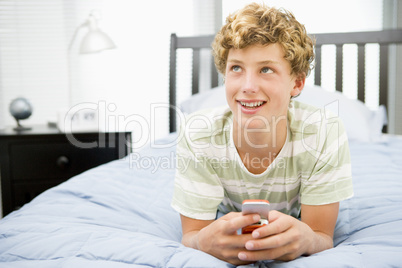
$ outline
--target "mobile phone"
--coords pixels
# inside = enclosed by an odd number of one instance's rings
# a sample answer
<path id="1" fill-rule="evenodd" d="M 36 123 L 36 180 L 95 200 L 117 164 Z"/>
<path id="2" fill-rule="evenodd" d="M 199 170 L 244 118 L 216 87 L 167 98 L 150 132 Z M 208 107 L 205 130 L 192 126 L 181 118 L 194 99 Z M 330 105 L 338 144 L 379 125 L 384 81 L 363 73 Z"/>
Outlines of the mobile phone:
<path id="1" fill-rule="evenodd" d="M 270 203 L 266 200 L 254 199 L 250 199 L 248 200 L 244 200 L 242 204 L 242 213 L 243 215 L 252 214 L 259 214 L 260 216 L 260 221 L 251 225 L 242 228 L 242 234 L 252 233 L 252 231 L 269 223 L 268 217 L 270 208 Z"/>

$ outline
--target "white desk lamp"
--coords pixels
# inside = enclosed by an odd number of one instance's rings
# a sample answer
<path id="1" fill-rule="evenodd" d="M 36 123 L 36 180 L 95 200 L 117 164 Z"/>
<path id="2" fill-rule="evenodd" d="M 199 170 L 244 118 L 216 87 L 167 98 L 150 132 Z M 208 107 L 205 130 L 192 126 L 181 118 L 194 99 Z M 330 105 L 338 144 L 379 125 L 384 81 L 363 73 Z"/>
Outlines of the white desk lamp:
<path id="1" fill-rule="evenodd" d="M 80 25 L 76 28 L 68 48 L 68 65 L 69 79 L 69 104 L 71 108 L 72 102 L 72 81 L 71 68 L 70 55 L 74 42 L 79 31 L 84 28 L 88 28 L 88 32 L 86 34 L 82 39 L 80 47 L 79 54 L 86 54 L 97 53 L 109 49 L 113 49 L 117 47 L 110 37 L 99 28 L 98 23 L 98 18 L 96 18 L 93 11 L 92 11 L 85 22 Z"/>
<path id="2" fill-rule="evenodd" d="M 73 45 L 79 31 L 84 28 L 88 28 L 88 32 L 86 34 L 83 38 L 80 45 L 79 54 L 84 54 L 97 53 L 108 49 L 112 49 L 117 48 L 115 44 L 108 35 L 101 30 L 98 25 L 98 18 L 95 16 L 94 11 L 92 11 L 85 22 L 80 25 L 76 28 L 68 48 L 67 60 L 68 66 L 68 91 L 69 105 L 71 110 L 73 103 L 73 95 L 71 62 L 70 55 Z M 64 122 L 65 115 L 66 114 L 62 113 L 58 120 L 59 126 L 60 129 L 64 129 L 62 122 Z"/>

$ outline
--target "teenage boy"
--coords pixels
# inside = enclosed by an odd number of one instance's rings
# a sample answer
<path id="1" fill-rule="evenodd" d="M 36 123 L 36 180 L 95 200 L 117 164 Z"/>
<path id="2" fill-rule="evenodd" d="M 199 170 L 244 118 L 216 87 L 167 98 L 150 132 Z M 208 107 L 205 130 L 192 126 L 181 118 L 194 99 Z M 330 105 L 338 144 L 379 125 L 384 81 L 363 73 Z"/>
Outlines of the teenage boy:
<path id="1" fill-rule="evenodd" d="M 303 255 L 310 255 L 333 247 L 333 235 L 338 214 L 339 202 L 353 196 L 349 149 L 346 133 L 339 118 L 292 99 L 301 93 L 314 58 L 313 42 L 304 28 L 290 12 L 252 3 L 228 17 L 226 23 L 215 37 L 213 48 L 216 66 L 225 78 L 226 96 L 229 108 L 219 108 L 194 114 L 190 118 L 187 125 L 182 128 L 184 135 L 177 147 L 178 162 L 187 165 L 178 166 L 175 181 L 175 189 L 172 205 L 181 215 L 184 245 L 206 252 L 218 258 L 237 265 L 263 260 L 291 260 Z M 269 224 L 255 230 L 250 234 L 238 234 L 238 230 L 259 220 L 259 214 L 241 215 L 241 204 L 244 199 L 264 199 L 270 202 Z M 217 212 L 225 215 L 217 218 Z"/>

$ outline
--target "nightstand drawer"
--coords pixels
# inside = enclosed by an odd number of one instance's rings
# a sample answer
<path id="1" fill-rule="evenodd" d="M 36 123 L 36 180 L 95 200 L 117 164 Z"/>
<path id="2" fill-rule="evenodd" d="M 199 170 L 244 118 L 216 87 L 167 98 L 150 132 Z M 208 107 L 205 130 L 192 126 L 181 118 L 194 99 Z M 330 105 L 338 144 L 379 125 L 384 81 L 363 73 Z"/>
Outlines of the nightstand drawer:
<path id="1" fill-rule="evenodd" d="M 12 175 L 13 180 L 62 179 L 66 179 L 77 174 L 101 164 L 117 159 L 115 148 L 98 148 L 82 149 L 74 146 L 68 143 L 59 143 L 40 142 L 33 144 L 22 143 L 10 145 L 10 162 L 12 169 Z"/>

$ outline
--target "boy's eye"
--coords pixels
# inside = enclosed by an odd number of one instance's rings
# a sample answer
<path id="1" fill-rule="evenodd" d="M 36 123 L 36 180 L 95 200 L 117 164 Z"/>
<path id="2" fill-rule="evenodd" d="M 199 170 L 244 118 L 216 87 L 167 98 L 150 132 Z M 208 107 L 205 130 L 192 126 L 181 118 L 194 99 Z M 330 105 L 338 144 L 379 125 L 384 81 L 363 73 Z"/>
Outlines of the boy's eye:
<path id="1" fill-rule="evenodd" d="M 237 65 L 233 66 L 232 67 L 232 71 L 236 72 L 240 72 L 241 71 L 241 67 Z"/>
<path id="2" fill-rule="evenodd" d="M 271 69 L 267 67 L 263 67 L 261 70 L 261 73 L 272 73 L 273 72 L 272 69 Z"/>

